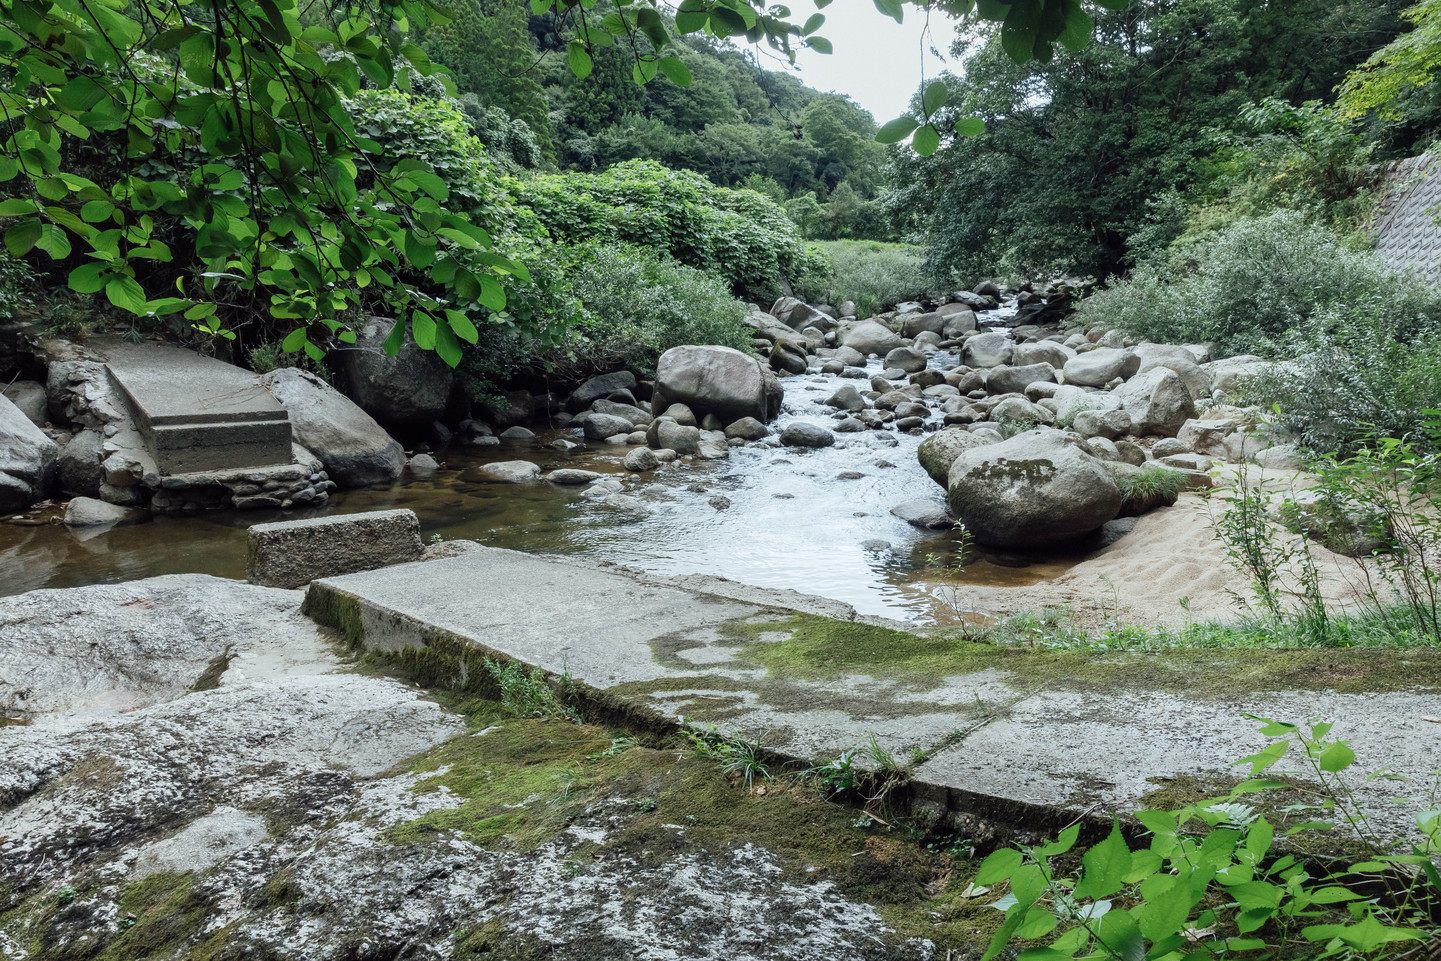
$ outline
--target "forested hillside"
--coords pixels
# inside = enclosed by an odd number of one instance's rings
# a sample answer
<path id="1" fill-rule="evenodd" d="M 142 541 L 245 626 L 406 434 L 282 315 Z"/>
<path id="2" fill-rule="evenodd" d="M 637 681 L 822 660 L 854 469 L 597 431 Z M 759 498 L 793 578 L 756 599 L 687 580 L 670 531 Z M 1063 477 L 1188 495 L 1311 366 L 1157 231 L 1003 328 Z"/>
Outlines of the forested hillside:
<path id="1" fill-rule="evenodd" d="M 570 68 L 566 35 L 554 10 L 535 16 L 521 0 L 461 0 L 451 9 L 452 23 L 426 31 L 421 42 L 432 59 L 450 68 L 462 101 L 479 120 L 480 135 L 492 152 L 512 156 L 521 167 L 594 172 L 631 159 L 654 160 L 672 168 L 697 171 L 719 186 L 750 188 L 784 205 L 808 236 L 820 239 L 855 238 L 885 239 L 891 230 L 876 199 L 885 186 L 886 149 L 875 141 L 876 121 L 847 97 L 815 91 L 776 61 L 765 68 L 756 54 L 706 36 L 692 36 L 667 48 L 667 54 L 681 61 L 693 82 L 684 88 L 662 74 L 643 86 L 634 82 L 634 54 L 615 45 L 596 50 L 590 75 L 580 79 Z M 535 146 L 514 149 L 511 119 L 524 121 Z"/>

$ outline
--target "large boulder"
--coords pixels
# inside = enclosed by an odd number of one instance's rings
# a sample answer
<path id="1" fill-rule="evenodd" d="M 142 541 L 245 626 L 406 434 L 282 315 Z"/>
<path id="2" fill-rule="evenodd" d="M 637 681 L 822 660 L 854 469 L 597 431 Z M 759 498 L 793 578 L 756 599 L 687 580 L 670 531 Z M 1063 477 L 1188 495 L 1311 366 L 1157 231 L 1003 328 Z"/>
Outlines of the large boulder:
<path id="1" fill-rule="evenodd" d="M 948 507 L 979 543 L 1000 548 L 1031 549 L 1067 541 L 1095 530 L 1116 517 L 1123 499 L 1106 464 L 1087 452 L 1078 436 L 1066 432 L 1043 428 L 1025 432 L 1001 442 L 963 452 L 952 464 L 948 480 Z"/>
<path id="2" fill-rule="evenodd" d="M 321 460 L 330 479 L 342 487 L 359 487 L 392 483 L 401 476 L 405 462 L 403 448 L 368 414 L 342 394 L 311 373 L 295 368 L 282 368 L 261 376 L 260 381 L 286 410 L 291 423 L 294 440 Z"/>
<path id="3" fill-rule="evenodd" d="M 993 394 L 1016 393 L 1022 392 L 1033 383 L 1053 383 L 1055 379 L 1055 369 L 1050 363 L 1040 362 L 1021 366 L 1002 366 L 992 369 L 988 378 L 988 390 Z"/>
<path id="4" fill-rule="evenodd" d="M 100 430 L 86 429 L 75 434 L 59 450 L 56 463 L 57 482 L 60 490 L 66 494 L 97 497 L 106 475 L 101 465 L 105 457 L 102 451 L 104 436 Z"/>
<path id="5" fill-rule="evenodd" d="M 1077 356 L 1067 361 L 1063 369 L 1066 383 L 1080 386 L 1103 387 L 1117 378 L 1126 379 L 1134 375 L 1139 369 L 1140 359 L 1133 351 L 1122 349 L 1099 348 Z"/>
<path id="6" fill-rule="evenodd" d="M 772 346 L 768 359 L 768 366 L 777 373 L 802 374 L 808 369 L 807 344 L 784 340 L 778 340 Z"/>
<path id="7" fill-rule="evenodd" d="M 9 400 L 38 427 L 44 428 L 48 420 L 48 398 L 45 385 L 32 381 L 18 380 L 0 387 L 0 393 Z"/>
<path id="8" fill-rule="evenodd" d="M 683 403 L 699 416 L 712 412 L 725 423 L 749 416 L 766 423 L 778 416 L 784 391 L 775 375 L 756 358 L 731 348 L 716 346 L 685 345 L 668 349 L 658 360 L 652 410 L 664 410 L 672 403 Z"/>
<path id="9" fill-rule="evenodd" d="M 566 401 L 566 408 L 572 413 L 578 413 L 589 408 L 598 400 L 606 398 L 618 391 L 633 391 L 637 386 L 637 380 L 633 373 L 624 370 L 599 375 L 588 379 L 573 391 Z"/>
<path id="10" fill-rule="evenodd" d="M 935 312 L 906 315 L 903 319 L 902 333 L 906 337 L 914 338 L 925 332 L 929 332 L 939 335 L 945 330 L 947 321 L 949 315 Z"/>
<path id="11" fill-rule="evenodd" d="M 772 306 L 770 314 L 783 324 L 795 331 L 800 331 L 809 326 L 814 326 L 824 331 L 835 328 L 833 319 L 816 308 L 793 297 L 782 297 Z"/>
<path id="12" fill-rule="evenodd" d="M 6 397 L 0 395 L 0 511 L 12 511 L 24 508 L 46 497 L 54 478 L 58 446 Z"/>
<path id="13" fill-rule="evenodd" d="M 893 349 L 885 354 L 884 367 L 888 369 L 899 369 L 909 374 L 918 372 L 925 369 L 927 365 L 927 357 L 919 351 L 909 347 L 902 346 Z"/>
<path id="14" fill-rule="evenodd" d="M 960 427 L 949 427 L 930 435 L 921 442 L 917 450 L 917 457 L 921 466 L 932 479 L 943 488 L 947 487 L 950 469 L 957 458 L 966 451 L 992 443 L 991 439 Z"/>
<path id="15" fill-rule="evenodd" d="M 1025 366 L 1037 363 L 1046 363 L 1057 369 L 1064 368 L 1071 358 L 1077 356 L 1074 350 L 1054 341 L 1048 341 L 1018 344 L 1014 349 L 1011 363 L 1016 366 Z"/>
<path id="16" fill-rule="evenodd" d="M 831 431 L 819 425 L 807 422 L 799 421 L 790 424 L 783 430 L 780 436 L 781 443 L 786 446 L 816 448 L 829 447 L 835 444 L 835 437 Z"/>
<path id="17" fill-rule="evenodd" d="M 1256 355 L 1238 355 L 1206 364 L 1203 369 L 1210 378 L 1210 388 L 1212 392 L 1228 393 L 1236 388 L 1241 380 L 1264 373 L 1273 366 Z"/>
<path id="18" fill-rule="evenodd" d="M 1211 390 L 1211 376 L 1201 366 L 1193 352 L 1188 347 L 1148 343 L 1143 343 L 1132 348 L 1141 361 L 1136 373 L 1143 374 L 1157 368 L 1167 368 L 1178 374 L 1193 398 L 1199 399 L 1209 397 Z"/>
<path id="19" fill-rule="evenodd" d="M 889 352 L 903 345 L 901 336 L 873 319 L 841 325 L 837 334 L 838 345 L 852 348 L 863 355 L 876 354 L 883 356 Z"/>
<path id="20" fill-rule="evenodd" d="M 1196 411 L 1191 392 L 1179 375 L 1169 368 L 1157 367 L 1143 374 L 1138 374 L 1113 392 L 1120 402 L 1123 409 L 1131 413 L 1136 431 L 1141 434 L 1156 434 L 1169 437 L 1175 437 L 1182 426 L 1195 415 Z"/>
<path id="21" fill-rule="evenodd" d="M 335 363 L 351 398 L 378 422 L 387 425 L 427 426 L 444 415 L 454 384 L 454 371 L 432 350 L 423 350 L 407 337 L 396 356 L 388 356 L 382 345 L 395 323 L 391 319 L 372 317 L 359 328 L 355 345 L 334 353 Z"/>
<path id="22" fill-rule="evenodd" d="M 964 345 L 963 364 L 975 368 L 990 368 L 1010 364 L 1013 352 L 1013 343 L 1007 335 L 997 332 L 987 332 L 969 338 Z"/>

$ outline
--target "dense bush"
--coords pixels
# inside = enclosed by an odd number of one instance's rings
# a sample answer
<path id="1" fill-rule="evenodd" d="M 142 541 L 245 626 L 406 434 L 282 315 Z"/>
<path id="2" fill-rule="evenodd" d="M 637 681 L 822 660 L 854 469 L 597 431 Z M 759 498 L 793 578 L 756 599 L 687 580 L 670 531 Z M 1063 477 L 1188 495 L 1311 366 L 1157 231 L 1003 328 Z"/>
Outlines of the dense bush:
<path id="1" fill-rule="evenodd" d="M 681 263 L 717 274 L 737 293 L 767 301 L 778 295 L 780 278 L 798 276 L 809 267 L 809 258 L 795 225 L 773 201 L 751 191 L 718 188 L 696 172 L 670 170 L 652 161 L 622 163 L 600 175 L 570 174 L 509 181 L 519 202 L 534 211 L 558 243 L 579 244 L 594 240 L 639 244 L 664 250 Z"/>
<path id="2" fill-rule="evenodd" d="M 796 295 L 807 302 L 838 304 L 848 300 L 856 302 L 858 315 L 864 318 L 875 312 L 889 309 L 899 302 L 920 298 L 930 291 L 923 273 L 924 251 L 911 246 L 865 241 L 833 241 L 815 245 L 829 263 L 802 275 L 795 284 Z"/>
<path id="3" fill-rule="evenodd" d="M 1441 319 L 1441 297 L 1418 282 L 1399 276 L 1372 254 L 1347 249 L 1334 234 L 1310 222 L 1299 212 L 1280 211 L 1261 218 L 1243 218 L 1215 233 L 1173 246 L 1171 264 L 1142 266 L 1127 279 L 1085 301 L 1077 318 L 1078 323 L 1110 325 L 1147 339 L 1172 343 L 1212 342 L 1220 354 L 1251 352 L 1267 355 L 1283 354 L 1291 331 L 1323 332 L 1342 305 L 1351 315 L 1381 318 L 1399 340 L 1409 341 Z"/>
<path id="4" fill-rule="evenodd" d="M 1431 327 L 1403 337 L 1384 312 L 1336 306 L 1310 321 L 1286 339 L 1284 352 L 1293 359 L 1243 383 L 1241 400 L 1276 408 L 1280 425 L 1299 437 L 1306 446 L 1319 453 L 1351 453 L 1372 434 L 1399 438 L 1417 433 L 1431 418 L 1426 412 L 1441 408 L 1441 329 Z"/>
<path id="5" fill-rule="evenodd" d="M 555 353 L 562 365 L 583 373 L 627 368 L 645 377 L 654 374 L 657 357 L 671 347 L 684 344 L 716 344 L 750 352 L 751 331 L 741 323 L 745 308 L 715 275 L 679 263 L 651 248 L 629 245 L 594 245 L 585 249 L 573 276 L 574 290 L 584 305 L 583 318 L 564 349 Z"/>

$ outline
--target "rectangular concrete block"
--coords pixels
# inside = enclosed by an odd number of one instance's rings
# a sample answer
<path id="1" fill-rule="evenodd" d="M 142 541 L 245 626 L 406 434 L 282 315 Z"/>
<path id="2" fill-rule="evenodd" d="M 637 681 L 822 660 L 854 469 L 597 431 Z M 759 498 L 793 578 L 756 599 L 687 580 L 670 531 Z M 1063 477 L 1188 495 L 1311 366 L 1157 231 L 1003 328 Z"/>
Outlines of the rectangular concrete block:
<path id="1" fill-rule="evenodd" d="M 390 565 L 420 560 L 424 551 L 416 515 L 411 510 L 398 509 L 253 525 L 248 532 L 247 555 L 247 580 L 263 586 L 293 589 L 301 587 L 315 579 L 369 570 Z"/>

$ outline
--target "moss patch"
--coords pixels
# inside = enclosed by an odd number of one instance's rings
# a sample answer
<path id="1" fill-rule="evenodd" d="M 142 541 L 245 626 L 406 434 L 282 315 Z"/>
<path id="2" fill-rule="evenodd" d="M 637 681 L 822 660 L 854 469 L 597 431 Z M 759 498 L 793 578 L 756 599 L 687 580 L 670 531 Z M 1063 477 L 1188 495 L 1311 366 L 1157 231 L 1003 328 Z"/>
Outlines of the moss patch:
<path id="1" fill-rule="evenodd" d="M 765 666 L 773 678 L 825 681 L 859 673 L 930 689 L 942 684 L 944 678 L 992 669 L 1006 672 L 1018 690 L 1042 686 L 1058 690 L 1133 692 L 1162 690 L 1210 699 L 1262 691 L 1295 690 L 1331 690 L 1349 693 L 1441 689 L 1441 673 L 1441 651 L 1430 649 L 1300 649 L 1177 650 L 1157 653 L 1040 649 L 982 644 L 950 630 L 914 633 L 805 615 L 771 623 L 730 625 L 727 632 L 744 647 L 738 659 Z M 757 636 L 781 630 L 790 634 L 785 641 L 759 641 Z"/>

